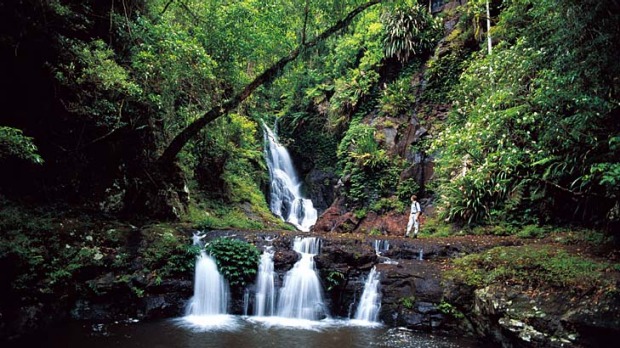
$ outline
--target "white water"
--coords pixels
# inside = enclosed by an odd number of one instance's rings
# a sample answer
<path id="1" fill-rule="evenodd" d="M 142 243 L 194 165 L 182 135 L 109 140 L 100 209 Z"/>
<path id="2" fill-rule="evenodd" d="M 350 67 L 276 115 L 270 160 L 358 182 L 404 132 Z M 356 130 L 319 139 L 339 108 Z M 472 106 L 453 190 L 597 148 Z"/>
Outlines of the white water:
<path id="1" fill-rule="evenodd" d="M 297 227 L 301 231 L 308 232 L 315 223 L 317 219 L 317 211 L 313 206 L 313 202 L 309 199 L 303 198 L 301 194 L 301 183 L 294 168 L 289 154 L 285 147 L 281 145 L 273 131 L 263 124 L 264 131 L 265 151 L 265 155 L 268 167 L 271 182 L 270 191 L 270 209 L 274 214 Z"/>
<path id="2" fill-rule="evenodd" d="M 314 256 L 319 253 L 320 243 L 320 239 L 313 237 L 304 238 L 296 237 L 294 241 L 294 250 L 300 254 L 300 259 L 287 274 L 284 279 L 283 287 L 280 291 L 278 303 L 278 316 L 286 318 L 309 320 L 317 320 L 322 319 L 328 315 L 323 299 L 322 289 L 320 281 L 315 269 Z"/>
<path id="3" fill-rule="evenodd" d="M 256 284 L 255 303 L 254 316 L 271 316 L 275 315 L 275 302 L 276 298 L 275 281 L 276 274 L 274 270 L 274 264 L 273 259 L 274 253 L 272 246 L 266 247 L 266 248 L 261 257 L 258 272 Z"/>
<path id="4" fill-rule="evenodd" d="M 186 316 L 209 316 L 226 314 L 228 306 L 229 291 L 227 282 L 224 278 L 218 271 L 215 261 L 202 250 L 201 253 L 197 258 L 195 269 L 194 295 L 190 300 L 186 312 Z"/>
<path id="5" fill-rule="evenodd" d="M 379 312 L 381 305 L 381 294 L 379 290 L 380 277 L 380 273 L 376 272 L 376 268 L 373 267 L 365 283 L 363 293 L 360 299 L 360 301 L 355 314 L 355 320 L 373 322 L 377 322 Z"/>
<path id="6" fill-rule="evenodd" d="M 373 244 L 374 244 L 375 253 L 378 255 L 380 255 L 383 253 L 381 252 L 387 251 L 390 249 L 390 245 L 389 240 L 375 240 Z"/>

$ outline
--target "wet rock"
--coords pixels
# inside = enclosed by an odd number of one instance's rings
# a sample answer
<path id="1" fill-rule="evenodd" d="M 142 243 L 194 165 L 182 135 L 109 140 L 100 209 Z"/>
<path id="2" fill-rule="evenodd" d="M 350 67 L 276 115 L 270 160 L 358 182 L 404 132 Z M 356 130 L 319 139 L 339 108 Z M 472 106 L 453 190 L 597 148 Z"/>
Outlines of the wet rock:
<path id="1" fill-rule="evenodd" d="M 495 337 L 497 341 L 509 341 L 518 346 L 548 346 L 552 347 L 573 346 L 600 346 L 620 333 L 618 305 L 618 299 L 612 296 L 605 299 L 600 299 L 598 305 L 593 306 L 593 300 L 587 297 L 578 299 L 567 299 L 564 293 L 549 292 L 542 296 L 517 286 L 508 287 L 499 285 L 493 285 L 474 291 L 474 306 L 471 314 L 471 318 L 482 335 Z"/>
<path id="2" fill-rule="evenodd" d="M 333 173 L 312 169 L 305 178 L 306 188 L 309 197 L 312 201 L 314 206 L 319 213 L 324 211 L 329 208 L 335 197 L 335 191 L 338 179 Z"/>

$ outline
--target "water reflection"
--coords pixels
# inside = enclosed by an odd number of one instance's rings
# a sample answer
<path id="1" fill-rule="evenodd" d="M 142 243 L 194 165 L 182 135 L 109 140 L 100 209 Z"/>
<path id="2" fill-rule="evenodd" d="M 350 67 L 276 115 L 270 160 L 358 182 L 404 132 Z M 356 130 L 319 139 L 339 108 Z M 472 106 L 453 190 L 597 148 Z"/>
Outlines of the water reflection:
<path id="1" fill-rule="evenodd" d="M 285 347 L 303 348 L 310 347 L 331 348 L 366 347 L 403 348 L 461 348 L 482 347 L 475 342 L 433 336 L 396 328 L 389 328 L 379 325 L 356 325 L 355 321 L 341 320 L 307 321 L 306 325 L 288 326 L 291 319 L 281 322 L 274 318 L 266 318 L 227 316 L 225 324 L 212 326 L 189 325 L 183 318 L 153 322 L 106 324 L 70 324 L 54 330 L 46 335 L 38 335 L 14 343 L 7 347 L 83 348 L 107 348 L 111 347 L 126 348 L 174 348 L 178 347 L 191 348 L 252 348 Z"/>

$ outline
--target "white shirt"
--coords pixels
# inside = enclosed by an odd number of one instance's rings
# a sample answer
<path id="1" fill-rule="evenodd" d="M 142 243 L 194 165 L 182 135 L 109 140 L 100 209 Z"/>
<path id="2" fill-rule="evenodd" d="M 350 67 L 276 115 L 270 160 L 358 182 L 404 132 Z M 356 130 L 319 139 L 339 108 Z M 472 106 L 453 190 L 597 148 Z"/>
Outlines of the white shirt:
<path id="1" fill-rule="evenodd" d="M 412 202 L 411 207 L 411 213 L 412 215 L 417 213 L 421 212 L 421 210 L 419 202 L 415 201 L 416 202 Z"/>

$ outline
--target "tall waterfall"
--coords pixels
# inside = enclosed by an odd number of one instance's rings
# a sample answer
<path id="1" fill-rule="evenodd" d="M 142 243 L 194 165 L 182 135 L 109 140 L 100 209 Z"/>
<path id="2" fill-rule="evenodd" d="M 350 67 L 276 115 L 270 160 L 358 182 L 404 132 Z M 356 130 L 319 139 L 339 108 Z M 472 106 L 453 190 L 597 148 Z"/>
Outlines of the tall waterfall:
<path id="1" fill-rule="evenodd" d="M 264 131 L 265 155 L 268 167 L 271 182 L 270 191 L 270 210 L 279 217 L 295 226 L 300 230 L 306 232 L 314 225 L 317 219 L 317 211 L 313 206 L 313 202 L 309 199 L 303 198 L 301 194 L 301 184 L 294 168 L 289 154 L 285 147 L 279 143 L 277 137 L 272 130 L 263 124 Z"/>
<path id="2" fill-rule="evenodd" d="M 300 254 L 300 259 L 287 274 L 285 277 L 283 286 L 280 292 L 278 304 L 278 316 L 287 318 L 291 318 L 313 320 L 318 320 L 328 315 L 323 299 L 322 289 L 320 281 L 316 273 L 314 258 L 319 252 L 320 244 L 320 239 L 313 237 L 304 238 L 296 237 L 294 241 L 294 250 Z"/>
<path id="3" fill-rule="evenodd" d="M 226 314 L 228 305 L 229 292 L 227 283 L 222 275 L 218 271 L 215 261 L 203 251 L 198 257 L 196 263 L 195 272 L 194 295 L 187 306 L 186 315 L 191 316 L 205 316 Z"/>
<path id="4" fill-rule="evenodd" d="M 373 322 L 377 322 L 379 312 L 381 305 L 381 295 L 379 289 L 380 277 L 380 273 L 376 272 L 376 267 L 373 267 L 367 278 L 361 298 L 355 314 L 355 319 L 357 320 Z"/>
<path id="5" fill-rule="evenodd" d="M 274 263 L 273 259 L 274 253 L 273 248 L 270 246 L 266 248 L 261 257 L 258 272 L 256 284 L 255 305 L 254 316 L 271 316 L 275 315 L 275 298 L 276 294 L 275 287 L 275 278 L 276 274 L 274 270 Z"/>

